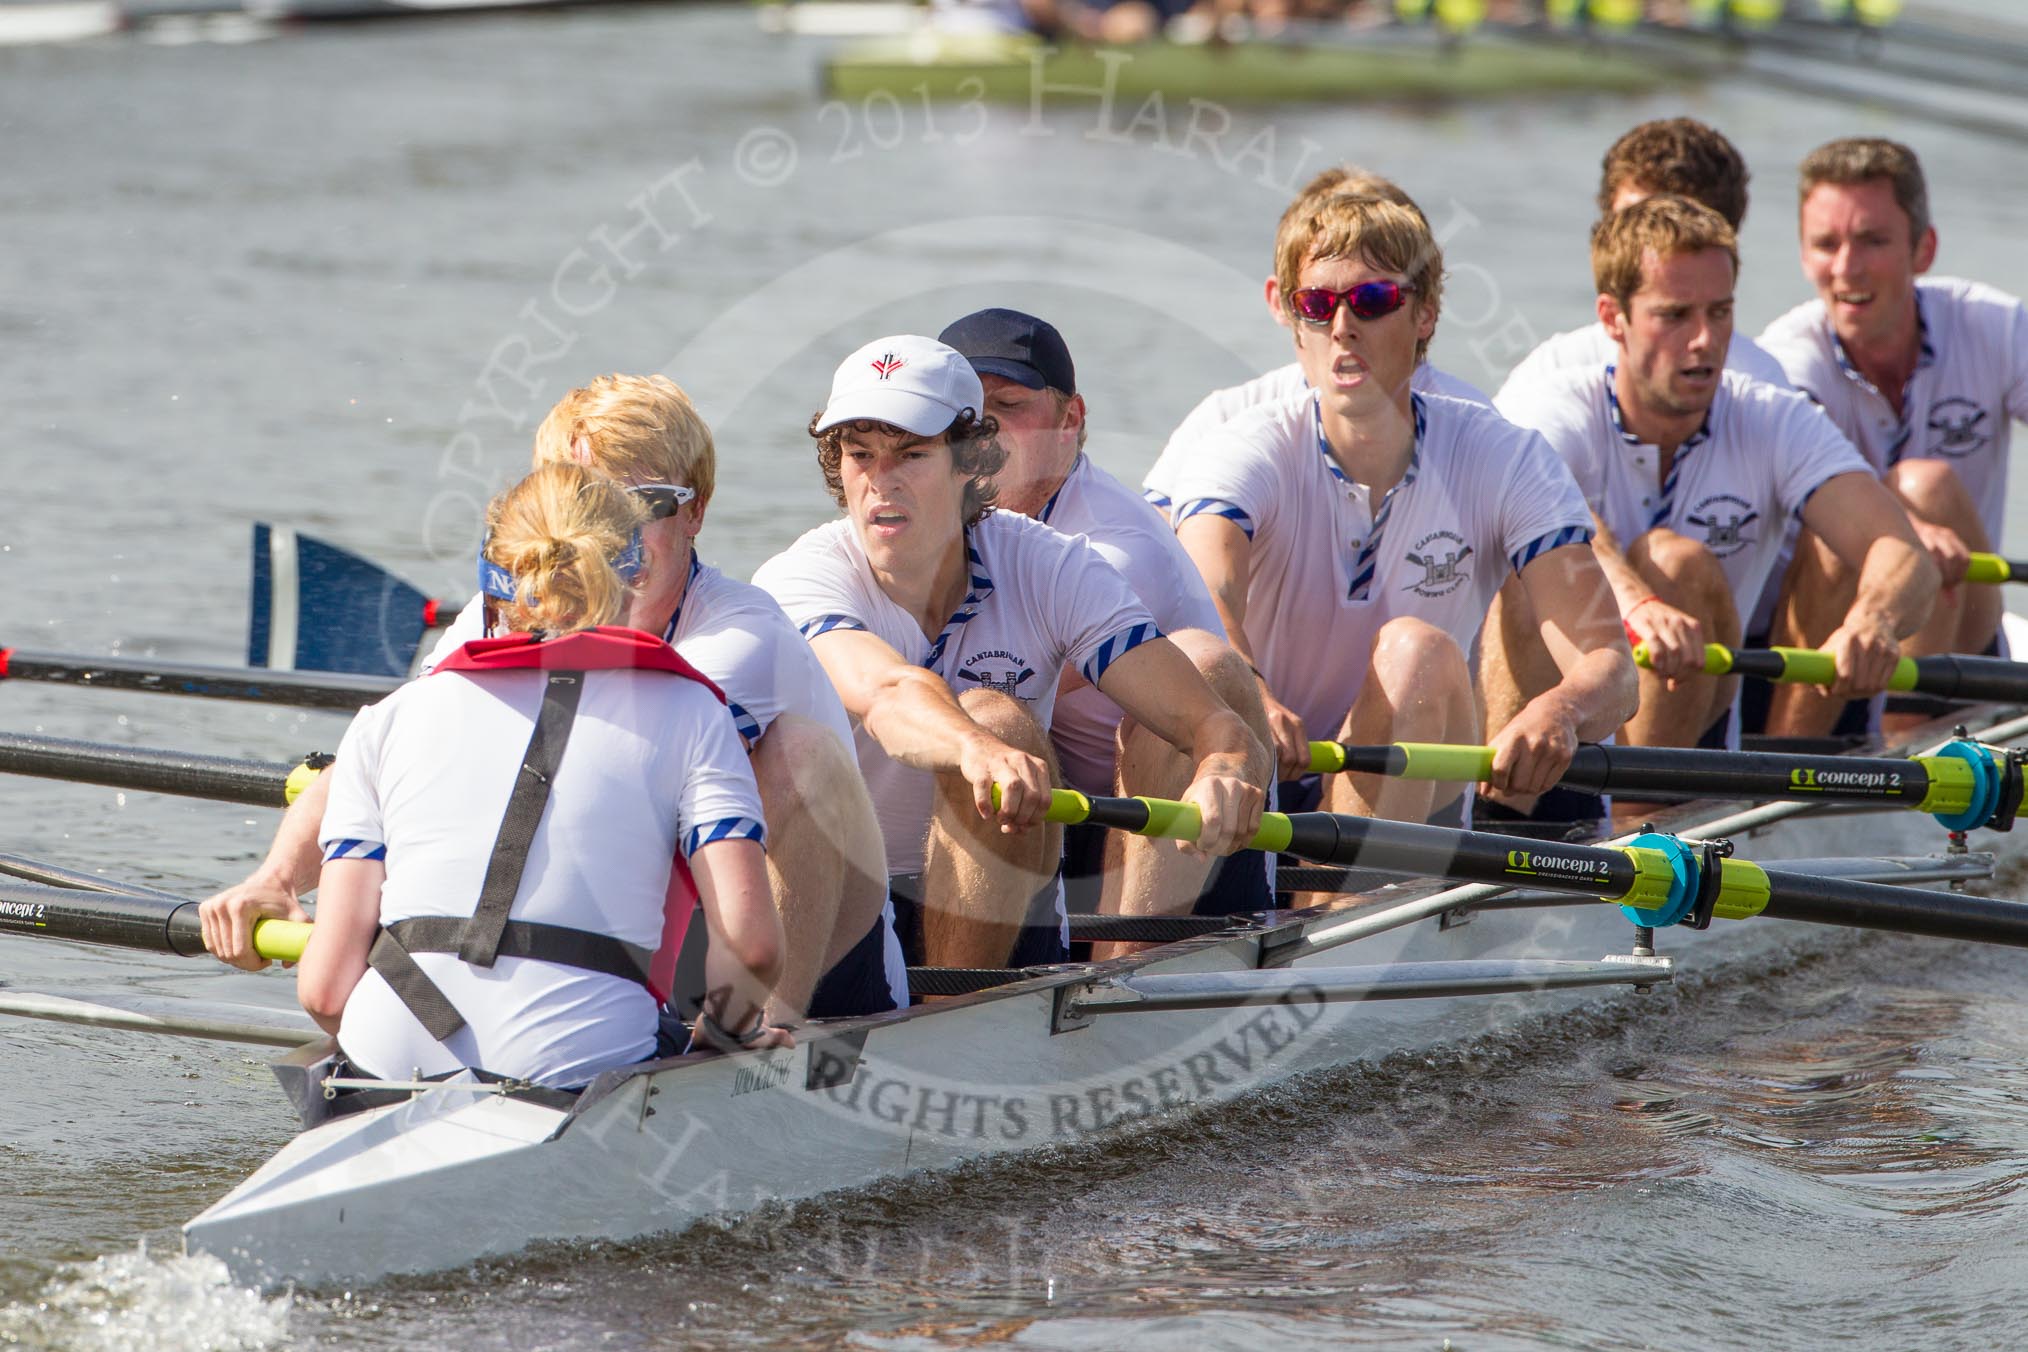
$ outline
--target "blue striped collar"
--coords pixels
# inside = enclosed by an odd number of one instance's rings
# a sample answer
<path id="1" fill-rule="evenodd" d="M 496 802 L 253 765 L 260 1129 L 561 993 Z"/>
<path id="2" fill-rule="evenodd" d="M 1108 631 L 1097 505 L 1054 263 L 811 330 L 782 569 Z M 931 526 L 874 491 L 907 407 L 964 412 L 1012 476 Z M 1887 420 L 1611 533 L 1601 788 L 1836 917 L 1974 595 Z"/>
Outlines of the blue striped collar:
<path id="1" fill-rule="evenodd" d="M 1938 354 L 1930 336 L 1920 288 L 1916 292 L 1916 311 L 1918 326 L 1918 358 L 1914 371 L 1920 371 L 1934 366 L 1938 360 Z M 1834 356 L 1841 370 L 1847 378 L 1877 393 L 1881 393 L 1853 362 L 1827 315 L 1826 322 L 1829 329 Z"/>
<path id="2" fill-rule="evenodd" d="M 1401 478 L 1388 489 L 1372 512 L 1364 540 L 1355 548 L 1347 600 L 1363 602 L 1370 599 L 1376 574 L 1379 549 L 1397 496 L 1415 483 L 1419 470 L 1420 448 L 1426 433 L 1426 410 L 1420 395 L 1412 394 L 1411 401 L 1414 425 L 1410 456 Z M 1322 429 L 1320 399 L 1313 402 L 1313 417 L 1319 451 L 1334 478 L 1350 490 L 1354 482 L 1344 474 L 1330 453 L 1330 447 Z"/>
<path id="3" fill-rule="evenodd" d="M 1083 468 L 1086 462 L 1085 452 L 1079 451 L 1070 469 L 1043 507 L 1037 519 L 1044 523 L 1048 523 L 1062 493 L 1072 480 Z"/>
<path id="4" fill-rule="evenodd" d="M 1632 432 L 1626 427 L 1615 387 L 1616 365 L 1609 362 L 1605 368 L 1605 391 L 1609 414 L 1613 426 L 1623 441 L 1629 445 L 1638 446 L 1655 444 Z M 1698 429 L 1682 442 L 1677 451 L 1678 456 L 1686 454 L 1709 439 L 1711 435 L 1711 409 L 1707 408 L 1705 417 Z M 1712 407 L 1717 406 L 1715 396 Z"/>
<path id="5" fill-rule="evenodd" d="M 697 578 L 702 568 L 701 560 L 693 545 L 690 564 L 682 594 L 679 598 L 675 611 L 665 629 L 663 637 L 665 642 L 674 645 L 682 617 L 683 609 L 690 599 Z"/>
<path id="6" fill-rule="evenodd" d="M 974 542 L 971 529 L 967 528 L 964 535 L 968 572 L 969 590 L 921 661 L 920 666 L 934 669 L 943 656 L 950 641 L 970 620 L 976 617 L 982 604 L 993 592 L 994 584 L 987 572 Z"/>
<path id="7" fill-rule="evenodd" d="M 1409 460 L 1401 479 L 1387 491 L 1382 504 L 1397 492 L 1411 485 L 1419 473 L 1420 448 L 1426 434 L 1427 414 L 1422 396 L 1418 393 L 1411 393 L 1411 402 L 1414 430 Z M 1321 399 L 1312 395 L 1313 427 L 1318 451 L 1332 479 L 1349 490 L 1356 485 L 1335 459 L 1321 423 Z"/>

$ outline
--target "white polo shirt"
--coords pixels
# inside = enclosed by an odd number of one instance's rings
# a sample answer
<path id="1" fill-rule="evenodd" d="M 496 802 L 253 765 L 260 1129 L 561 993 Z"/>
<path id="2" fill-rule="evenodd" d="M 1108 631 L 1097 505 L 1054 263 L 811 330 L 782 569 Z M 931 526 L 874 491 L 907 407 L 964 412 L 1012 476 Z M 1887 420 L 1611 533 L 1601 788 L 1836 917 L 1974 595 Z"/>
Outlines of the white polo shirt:
<path id="1" fill-rule="evenodd" d="M 666 643 L 722 689 L 735 723 L 749 750 L 780 713 L 791 712 L 816 721 L 833 730 L 845 747 L 852 746 L 851 723 L 823 669 L 774 599 L 761 589 L 702 564 L 693 551 L 691 571 L 682 603 L 663 634 Z M 483 596 L 467 604 L 427 657 L 421 671 L 427 673 L 469 639 L 485 637 Z"/>
<path id="2" fill-rule="evenodd" d="M 1232 519 L 1253 540 L 1245 630 L 1257 663 L 1275 695 L 1302 718 L 1312 738 L 1334 738 L 1363 684 L 1372 644 L 1382 624 L 1401 615 L 1420 618 L 1442 629 L 1468 654 L 1491 603 L 1507 576 L 1553 548 L 1590 541 L 1593 523 L 1572 476 L 1539 435 L 1513 426 L 1489 407 L 1439 396 L 1413 396 L 1417 445 L 1408 474 L 1376 504 L 1365 487 L 1349 480 L 1321 447 L 1315 396 L 1307 393 L 1256 409 L 1199 443 L 1176 483 L 1178 524 L 1206 511 Z"/>
<path id="3" fill-rule="evenodd" d="M 865 630 L 940 676 L 959 694 L 976 686 L 996 689 L 1020 701 L 1045 730 L 1051 727 L 1059 680 L 1068 665 L 1095 686 L 1110 664 L 1160 631 L 1127 582 L 1089 545 L 1018 514 L 994 510 L 967 531 L 970 590 L 936 638 L 925 635 L 912 615 L 881 590 L 851 522 L 842 518 L 808 532 L 757 570 L 755 582 L 774 596 L 807 638 L 842 629 Z M 934 776 L 890 759 L 863 727 L 855 725 L 858 760 L 883 828 L 890 875 L 920 873 L 934 793 Z"/>
<path id="4" fill-rule="evenodd" d="M 1126 580 L 1164 634 L 1194 627 L 1224 638 L 1223 625 L 1203 581 L 1167 524 L 1148 502 L 1081 453 L 1061 487 L 1043 508 L 1038 519 L 1063 534 L 1081 537 Z M 1106 795 L 1114 792 L 1115 734 L 1124 711 L 1088 682 L 1061 694 L 1049 729 L 1066 782 L 1087 794 Z"/>
<path id="5" fill-rule="evenodd" d="M 1503 411 L 1510 399 L 1525 398 L 1533 383 L 1565 370 L 1594 371 L 1619 360 L 1619 349 L 1599 321 L 1587 326 L 1554 335 L 1538 344 L 1510 373 L 1492 402 Z M 1745 334 L 1734 331 L 1726 354 L 1725 369 L 1782 389 L 1791 388 L 1791 383 L 1777 358 Z"/>
<path id="6" fill-rule="evenodd" d="M 1774 573 L 1787 523 L 1820 485 L 1840 473 L 1872 473 L 1854 447 L 1805 395 L 1759 382 L 1731 369 L 1724 372 L 1704 426 L 1677 451 L 1667 482 L 1660 477 L 1660 450 L 1625 430 L 1612 384 L 1612 366 L 1595 369 L 1555 371 L 1503 391 L 1498 408 L 1512 423 L 1539 431 L 1569 468 L 1591 509 L 1619 541 L 1626 543 L 1659 524 L 1706 546 L 1724 571 L 1742 616 L 1752 609 Z"/>
<path id="7" fill-rule="evenodd" d="M 1299 363 L 1293 362 L 1242 384 L 1217 390 L 1200 401 L 1177 427 L 1143 481 L 1143 497 L 1165 512 L 1172 506 L 1172 486 L 1191 445 L 1252 409 L 1298 395 L 1310 389 Z M 1491 401 L 1481 390 L 1425 361 L 1416 366 L 1409 385 L 1414 393 L 1443 395 L 1490 407 Z"/>
<path id="8" fill-rule="evenodd" d="M 1880 473 L 1906 458 L 1938 458 L 1949 462 L 1976 503 L 1992 549 L 2002 548 L 2011 419 L 2028 418 L 2028 314 L 2019 298 L 1979 283 L 1950 278 L 1921 278 L 1915 282 L 1923 353 L 1903 395 L 1903 413 L 1897 418 L 1886 397 L 1852 367 L 1819 300 L 1808 301 L 1771 323 L 1760 339 L 1784 366 L 1795 386 L 1812 396 Z"/>
<path id="9" fill-rule="evenodd" d="M 653 671 L 588 671 L 576 720 L 530 849 L 511 918 L 598 932 L 651 951 L 661 938 L 672 859 L 714 840 L 763 838 L 758 792 L 736 733 L 719 702 L 699 683 Z M 534 670 L 438 674 L 409 683 L 355 717 L 338 752 L 319 838 L 327 858 L 383 858 L 387 869 L 379 913 L 384 922 L 423 916 L 468 917 L 475 912 L 495 840 L 543 697 L 544 673 Z M 491 970 L 467 965 L 454 954 L 415 953 L 414 959 L 468 1022 L 444 1044 L 432 1038 L 378 974 L 368 970 L 345 1004 L 338 1041 L 352 1060 L 373 1075 L 405 1078 L 414 1068 L 431 1075 L 469 1065 L 558 1087 L 581 1085 L 602 1070 L 643 1059 L 654 1050 L 656 1001 L 644 986 L 622 978 L 530 959 L 502 957 Z"/>

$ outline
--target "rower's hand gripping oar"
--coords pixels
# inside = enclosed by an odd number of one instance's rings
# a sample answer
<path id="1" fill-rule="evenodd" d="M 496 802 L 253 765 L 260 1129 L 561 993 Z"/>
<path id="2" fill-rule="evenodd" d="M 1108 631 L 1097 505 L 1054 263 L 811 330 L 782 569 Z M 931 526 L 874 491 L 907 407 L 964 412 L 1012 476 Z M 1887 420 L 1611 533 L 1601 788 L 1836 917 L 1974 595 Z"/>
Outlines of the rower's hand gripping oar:
<path id="1" fill-rule="evenodd" d="M 1644 833 L 1625 846 L 1543 845 L 1505 836 L 1318 812 L 1270 813 L 1249 845 L 1346 867 L 1571 892 L 1618 904 L 1633 924 L 1653 929 L 1679 924 L 1701 929 L 1713 919 L 1745 919 L 1756 915 L 2028 947 L 2028 904 L 1767 870 L 1754 862 L 1730 857 L 1730 842 L 1690 843 L 1659 833 Z M 1047 818 L 1065 824 L 1087 822 L 1144 835 L 1190 840 L 1200 825 L 1195 805 L 1150 798 L 1091 798 L 1071 790 L 1054 790 Z"/>
<path id="2" fill-rule="evenodd" d="M 1959 738 L 1930 755 L 1907 759 L 1793 755 L 1776 753 L 1580 744 L 1559 785 L 1595 793 L 1666 794 L 1675 797 L 1765 800 L 1843 801 L 1898 805 L 1930 814 L 1949 831 L 2010 830 L 2024 795 L 2023 753 Z M 1319 741 L 1311 743 L 1311 771 L 1364 773 L 1447 782 L 1485 782 L 1491 778 L 1493 747 L 1412 743 L 1361 746 Z"/>
<path id="3" fill-rule="evenodd" d="M 1920 693 L 1948 699 L 2028 703 L 2028 665 L 1991 657 L 1960 655 L 1937 655 L 1900 659 L 1887 687 L 1890 691 Z M 1733 674 L 1771 681 L 1832 686 L 1837 680 L 1835 660 L 1831 653 L 1818 650 L 1777 647 L 1766 649 L 1731 649 L 1719 644 L 1707 644 L 1703 671 L 1714 676 Z M 1636 664 L 1645 668 L 1651 664 L 1646 644 L 1637 644 L 1632 651 Z"/>
<path id="4" fill-rule="evenodd" d="M 94 943 L 185 956 L 205 955 L 198 902 L 170 897 L 81 891 L 0 880 L 0 932 Z M 311 923 L 276 919 L 255 920 L 251 938 L 252 950 L 267 960 L 298 962 L 312 931 Z"/>

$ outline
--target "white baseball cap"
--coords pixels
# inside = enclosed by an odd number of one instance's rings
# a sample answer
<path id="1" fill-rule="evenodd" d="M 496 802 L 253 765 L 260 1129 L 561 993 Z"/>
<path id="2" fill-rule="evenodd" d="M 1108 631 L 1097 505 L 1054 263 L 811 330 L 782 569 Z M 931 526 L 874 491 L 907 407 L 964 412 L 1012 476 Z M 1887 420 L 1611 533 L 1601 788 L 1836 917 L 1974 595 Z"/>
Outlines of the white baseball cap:
<path id="1" fill-rule="evenodd" d="M 931 436 L 943 432 L 962 413 L 977 414 L 984 406 L 983 384 L 965 355 L 940 342 L 920 335 L 899 335 L 875 340 L 852 353 L 836 370 L 829 398 L 814 430 L 819 432 L 848 421 L 867 420 L 885 423 L 918 436 Z"/>

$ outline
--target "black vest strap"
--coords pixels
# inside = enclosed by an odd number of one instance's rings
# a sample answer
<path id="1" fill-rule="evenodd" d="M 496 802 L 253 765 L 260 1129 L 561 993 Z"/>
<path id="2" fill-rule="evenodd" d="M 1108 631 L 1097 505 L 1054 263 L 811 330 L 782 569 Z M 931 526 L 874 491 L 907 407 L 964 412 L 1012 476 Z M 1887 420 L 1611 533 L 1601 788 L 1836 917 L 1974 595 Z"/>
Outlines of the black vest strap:
<path id="1" fill-rule="evenodd" d="M 584 682 L 583 672 L 550 671 L 542 704 L 495 842 L 476 909 L 458 951 L 462 961 L 490 969 L 497 957 L 500 938 L 517 893 L 532 840 L 546 806 L 554 777 L 571 734 Z"/>
<path id="2" fill-rule="evenodd" d="M 467 963 L 490 968 L 500 956 L 532 958 L 614 976 L 645 985 L 652 954 L 608 936 L 572 928 L 509 920 L 535 830 L 544 814 L 552 783 L 573 727 L 585 675 L 579 671 L 551 671 L 541 707 L 496 839 L 476 911 L 472 918 L 420 917 L 395 922 L 381 929 L 369 954 L 369 966 L 379 974 L 430 1034 L 441 1042 L 465 1026 L 466 1020 L 410 955 L 417 952 L 454 953 Z"/>

